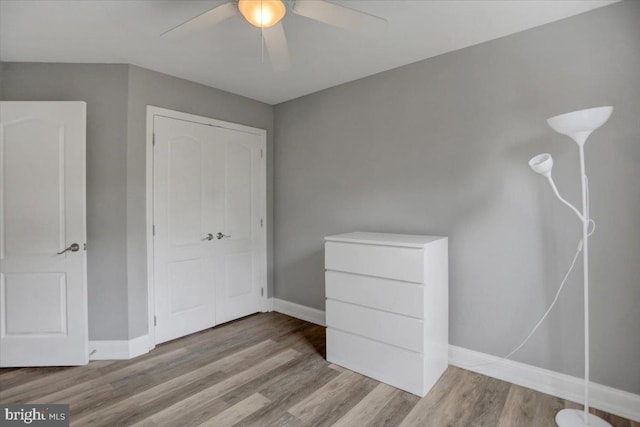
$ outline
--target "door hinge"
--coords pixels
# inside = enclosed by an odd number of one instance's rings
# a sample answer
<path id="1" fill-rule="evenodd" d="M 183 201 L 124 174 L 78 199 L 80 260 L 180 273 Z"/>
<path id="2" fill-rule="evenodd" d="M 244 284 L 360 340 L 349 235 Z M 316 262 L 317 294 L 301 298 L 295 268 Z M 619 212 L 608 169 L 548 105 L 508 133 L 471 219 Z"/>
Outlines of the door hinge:
<path id="1" fill-rule="evenodd" d="M 155 229 L 155 225 L 153 225 L 152 228 L 152 233 L 154 237 L 156 233 Z"/>
<path id="2" fill-rule="evenodd" d="M 260 226 L 263 227 L 264 225 L 263 218 L 261 218 L 260 221 Z"/>
<path id="3" fill-rule="evenodd" d="M 264 294 L 264 288 L 261 288 L 261 295 L 263 298 Z"/>
<path id="4" fill-rule="evenodd" d="M 156 136 L 154 132 L 152 135 L 152 145 L 155 146 L 156 140 Z"/>
<path id="5" fill-rule="evenodd" d="M 262 160 L 263 156 L 263 151 L 264 150 L 260 149 L 260 157 Z"/>
<path id="6" fill-rule="evenodd" d="M 155 314 L 154 317 L 154 326 L 157 326 L 157 318 Z"/>

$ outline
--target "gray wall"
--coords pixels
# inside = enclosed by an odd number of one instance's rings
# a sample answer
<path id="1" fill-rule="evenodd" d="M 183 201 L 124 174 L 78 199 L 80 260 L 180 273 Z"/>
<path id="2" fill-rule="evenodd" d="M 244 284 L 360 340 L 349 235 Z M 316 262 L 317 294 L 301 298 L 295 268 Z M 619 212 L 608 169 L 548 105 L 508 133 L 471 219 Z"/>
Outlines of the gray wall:
<path id="1" fill-rule="evenodd" d="M 147 333 L 146 239 L 145 234 L 146 213 L 145 208 L 145 169 L 146 105 L 152 105 L 237 123 L 267 130 L 267 177 L 268 287 L 272 289 L 272 270 L 273 200 L 272 178 L 273 162 L 273 107 L 263 103 L 209 87 L 137 67 L 131 66 L 129 70 L 129 94 L 128 99 L 129 111 L 127 161 L 127 203 L 129 310 L 129 337 L 136 337 Z"/>
<path id="2" fill-rule="evenodd" d="M 127 338 L 128 330 L 127 303 L 127 230 L 126 226 L 127 202 L 127 163 L 127 93 L 128 65 L 17 63 L 5 62 L 3 74 L 3 100 L 78 100 L 87 102 L 87 253 L 89 328 L 89 339 L 115 340 Z"/>
<path id="3" fill-rule="evenodd" d="M 272 242 L 272 186 L 273 106 L 187 81 L 129 65 L 84 64 L 4 63 L 2 100 L 82 100 L 87 102 L 87 195 L 88 255 L 89 335 L 90 340 L 120 340 L 138 337 L 147 333 L 147 316 L 145 174 L 146 108 L 148 104 L 266 129 L 268 134 L 267 151 L 268 242 Z M 272 249 L 268 246 L 269 274 L 269 286 L 272 287 Z"/>
<path id="4" fill-rule="evenodd" d="M 573 213 L 556 200 L 544 179 L 530 171 L 527 162 L 535 153 L 552 152 L 557 165 L 553 172 L 560 190 L 572 203 L 580 203 L 577 148 L 571 140 L 553 132 L 544 122 L 548 116 L 589 107 L 612 104 L 616 109 L 607 125 L 593 134 L 586 147 L 592 198 L 591 215 L 599 224 L 591 240 L 592 380 L 635 393 L 640 393 L 640 285 L 640 229 L 637 222 L 640 215 L 640 49 L 640 2 L 624 2 L 548 25 L 429 59 L 275 106 L 275 297 L 324 310 L 323 236 L 355 230 L 445 235 L 450 237 L 450 343 L 497 356 L 508 354 L 528 333 L 550 303 L 575 252 L 581 228 Z M 583 375 L 581 264 L 580 260 L 552 314 L 527 345 L 513 359 L 576 376 Z"/>

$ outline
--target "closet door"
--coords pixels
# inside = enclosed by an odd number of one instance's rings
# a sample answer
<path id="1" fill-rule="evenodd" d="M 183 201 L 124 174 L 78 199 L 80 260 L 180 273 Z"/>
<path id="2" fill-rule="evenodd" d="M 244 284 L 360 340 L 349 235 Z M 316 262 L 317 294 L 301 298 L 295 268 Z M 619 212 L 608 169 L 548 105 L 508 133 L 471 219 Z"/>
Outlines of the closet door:
<path id="1" fill-rule="evenodd" d="M 154 246 L 155 310 L 156 319 L 155 342 L 160 343 L 198 331 L 215 325 L 214 258 L 215 231 L 212 227 L 216 213 L 214 209 L 214 147 L 212 143 L 212 127 L 191 122 L 156 116 L 154 120 Z"/>
<path id="2" fill-rule="evenodd" d="M 260 311 L 261 292 L 266 280 L 266 262 L 264 219 L 266 197 L 265 180 L 264 137 L 254 133 L 156 115 L 154 119 L 153 171 L 154 177 L 154 254 L 155 342 L 160 343 Z"/>
<path id="3" fill-rule="evenodd" d="M 214 157 L 216 226 L 215 264 L 216 284 L 216 323 L 218 324 L 258 312 L 261 295 L 261 284 L 267 279 L 261 276 L 261 264 L 265 255 L 261 249 L 264 245 L 262 229 L 264 225 L 260 213 L 264 190 L 261 186 L 264 162 L 263 152 L 260 148 L 260 135 L 218 127 L 214 129 L 215 153 Z"/>

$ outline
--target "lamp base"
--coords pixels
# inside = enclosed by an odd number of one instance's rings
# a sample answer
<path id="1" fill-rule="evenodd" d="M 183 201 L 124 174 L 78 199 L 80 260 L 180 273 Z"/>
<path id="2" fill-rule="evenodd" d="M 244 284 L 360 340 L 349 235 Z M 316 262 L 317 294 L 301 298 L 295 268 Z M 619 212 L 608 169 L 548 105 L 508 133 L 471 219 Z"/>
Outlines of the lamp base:
<path id="1" fill-rule="evenodd" d="M 610 423 L 592 414 L 588 414 L 588 423 L 585 422 L 584 417 L 584 410 L 568 409 L 563 409 L 557 413 L 555 418 L 556 424 L 560 427 L 612 427 Z"/>

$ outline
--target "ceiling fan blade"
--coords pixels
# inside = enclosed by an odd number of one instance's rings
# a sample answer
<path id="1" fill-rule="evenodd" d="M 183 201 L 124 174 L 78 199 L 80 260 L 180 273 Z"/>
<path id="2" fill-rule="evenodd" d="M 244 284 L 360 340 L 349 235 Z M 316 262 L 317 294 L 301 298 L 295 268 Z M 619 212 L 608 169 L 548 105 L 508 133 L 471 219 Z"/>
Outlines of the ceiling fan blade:
<path id="1" fill-rule="evenodd" d="M 354 32 L 370 35 L 378 34 L 386 31 L 387 27 L 387 23 L 386 19 L 359 11 L 338 5 L 322 0 L 296 0 L 293 9 L 293 13 L 333 26 L 345 29 Z"/>
<path id="2" fill-rule="evenodd" d="M 291 67 L 290 55 L 285 33 L 281 22 L 273 26 L 263 29 L 263 36 L 269 57 L 274 70 L 280 72 L 289 70 Z"/>
<path id="3" fill-rule="evenodd" d="M 237 12 L 236 6 L 230 2 L 226 2 L 221 5 L 207 11 L 170 29 L 162 33 L 161 36 L 180 37 L 192 32 L 205 30 L 235 15 Z"/>

